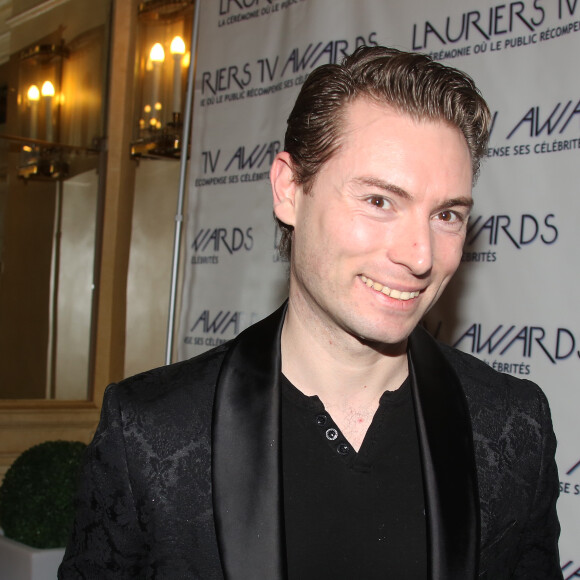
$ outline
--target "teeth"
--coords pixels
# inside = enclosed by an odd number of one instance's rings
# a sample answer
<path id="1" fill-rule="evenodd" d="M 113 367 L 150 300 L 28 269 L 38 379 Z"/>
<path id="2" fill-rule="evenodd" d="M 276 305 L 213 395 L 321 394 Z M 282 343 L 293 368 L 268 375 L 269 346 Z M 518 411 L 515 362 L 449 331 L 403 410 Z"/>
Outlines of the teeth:
<path id="1" fill-rule="evenodd" d="M 381 292 L 386 295 L 399 300 L 406 301 L 416 297 L 419 295 L 419 291 L 415 291 L 411 292 L 392 289 L 377 282 L 375 282 L 369 278 L 361 274 L 361 279 L 369 288 L 371 287 L 375 290 Z"/>

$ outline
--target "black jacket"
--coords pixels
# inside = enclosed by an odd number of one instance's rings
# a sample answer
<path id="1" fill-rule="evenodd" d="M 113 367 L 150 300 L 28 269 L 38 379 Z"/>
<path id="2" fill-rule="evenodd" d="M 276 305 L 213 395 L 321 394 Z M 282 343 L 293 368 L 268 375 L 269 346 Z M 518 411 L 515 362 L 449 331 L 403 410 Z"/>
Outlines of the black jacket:
<path id="1" fill-rule="evenodd" d="M 133 377 L 106 389 L 101 422 L 86 455 L 73 534 L 59 572 L 59 579 L 189 579 L 276 580 L 284 578 L 284 558 L 279 421 L 280 334 L 285 308 L 241 333 L 236 339 L 198 357 Z M 504 579 L 549 580 L 562 578 L 557 547 L 559 528 L 555 508 L 558 491 L 554 438 L 547 401 L 536 384 L 496 372 L 473 357 L 439 344 L 419 327 L 409 339 L 410 374 L 421 452 L 426 500 L 431 580 Z"/>

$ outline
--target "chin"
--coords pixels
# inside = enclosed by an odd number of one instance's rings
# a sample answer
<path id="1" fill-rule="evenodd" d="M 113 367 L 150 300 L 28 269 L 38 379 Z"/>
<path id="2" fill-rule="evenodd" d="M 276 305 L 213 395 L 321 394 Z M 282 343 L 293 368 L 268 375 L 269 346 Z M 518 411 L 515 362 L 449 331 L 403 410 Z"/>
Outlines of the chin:
<path id="1" fill-rule="evenodd" d="M 414 326 L 408 330 L 402 329 L 387 331 L 383 329 L 367 329 L 361 332 L 357 336 L 358 340 L 365 344 L 380 345 L 391 345 L 393 346 L 406 344 L 406 342 L 411 333 L 414 328 Z"/>

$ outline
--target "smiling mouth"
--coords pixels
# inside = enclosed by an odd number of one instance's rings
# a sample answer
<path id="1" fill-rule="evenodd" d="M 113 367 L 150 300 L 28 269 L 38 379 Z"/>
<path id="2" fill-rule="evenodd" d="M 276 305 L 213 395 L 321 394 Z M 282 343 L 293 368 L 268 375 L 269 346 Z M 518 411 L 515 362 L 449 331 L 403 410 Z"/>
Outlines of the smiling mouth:
<path id="1" fill-rule="evenodd" d="M 384 294 L 392 298 L 399 300 L 406 301 L 416 297 L 421 293 L 418 291 L 414 291 L 410 292 L 406 291 L 401 291 L 396 289 L 392 289 L 377 282 L 375 282 L 371 279 L 363 275 L 359 276 L 363 282 L 366 286 Z"/>

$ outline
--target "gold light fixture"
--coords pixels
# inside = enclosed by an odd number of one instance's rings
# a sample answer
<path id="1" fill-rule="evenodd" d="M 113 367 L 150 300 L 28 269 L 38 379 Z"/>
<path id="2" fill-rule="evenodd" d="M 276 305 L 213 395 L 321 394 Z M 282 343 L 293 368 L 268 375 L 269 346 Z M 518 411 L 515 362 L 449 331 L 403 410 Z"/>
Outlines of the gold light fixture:
<path id="1" fill-rule="evenodd" d="M 101 149 L 104 130 L 104 100 L 106 77 L 99 71 L 104 70 L 107 50 L 107 41 L 105 28 L 101 26 L 81 33 L 64 43 L 61 30 L 51 33 L 42 40 L 11 57 L 18 67 L 18 80 L 16 92 L 16 116 L 12 118 L 9 139 L 20 144 L 20 157 L 18 175 L 25 179 L 60 180 L 96 167 Z"/>
<path id="2" fill-rule="evenodd" d="M 60 179 L 67 174 L 68 166 L 63 157 L 63 152 L 58 142 L 60 135 L 59 130 L 60 116 L 62 65 L 68 54 L 67 48 L 62 44 L 53 44 L 37 45 L 21 52 L 19 59 L 19 75 L 18 90 L 19 132 L 26 144 L 22 146 L 21 161 L 18 171 L 19 176 L 26 179 Z"/>
<path id="3" fill-rule="evenodd" d="M 136 111 L 134 139 L 131 145 L 131 153 L 132 157 L 169 158 L 179 158 L 181 152 L 182 106 L 184 98 L 185 79 L 191 58 L 190 49 L 185 42 L 192 24 L 194 0 L 173 1 L 169 0 L 149 0 L 142 3 L 139 8 L 138 49 L 137 47 Z"/>

